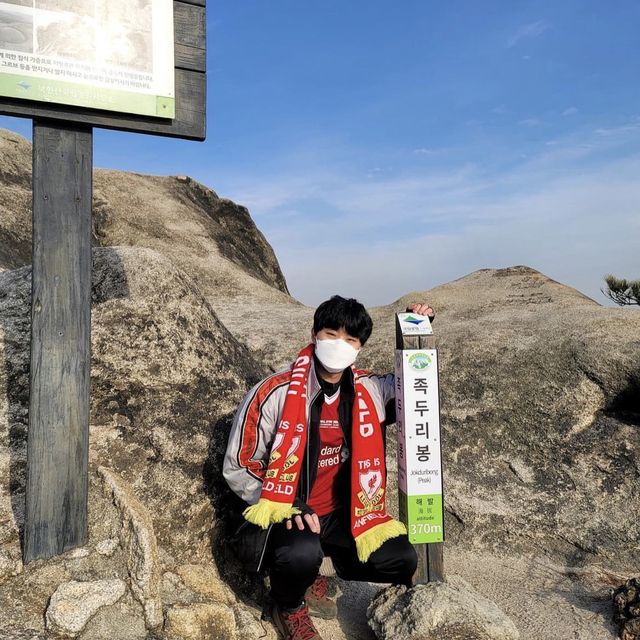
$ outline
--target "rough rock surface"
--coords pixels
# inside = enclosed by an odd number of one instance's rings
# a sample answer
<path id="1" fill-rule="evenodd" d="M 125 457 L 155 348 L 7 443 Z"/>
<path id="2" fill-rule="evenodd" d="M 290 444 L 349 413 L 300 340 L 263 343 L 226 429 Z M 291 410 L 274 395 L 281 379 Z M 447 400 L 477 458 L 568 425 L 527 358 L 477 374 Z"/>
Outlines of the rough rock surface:
<path id="1" fill-rule="evenodd" d="M 207 300 L 214 306 L 218 298 L 239 297 L 255 301 L 294 301 L 289 297 L 285 281 L 272 248 L 252 220 L 246 208 L 218 196 L 214 191 L 187 177 L 158 177 L 108 170 L 95 169 L 94 173 L 93 242 L 98 247 L 126 245 L 151 248 L 160 252 L 190 274 Z M 0 266 L 11 269 L 31 263 L 31 144 L 19 135 L 0 129 L 0 262 Z"/>
<path id="2" fill-rule="evenodd" d="M 233 610 L 221 604 L 194 604 L 186 606 L 176 606 L 169 609 L 164 630 L 168 640 L 207 640 L 214 638 L 221 640 L 237 640 L 236 625 Z"/>
<path id="3" fill-rule="evenodd" d="M 377 595 L 368 609 L 369 623 L 379 640 L 402 638 L 406 640 L 519 640 L 520 634 L 512 621 L 492 602 L 482 596 L 460 577 L 451 575 L 443 582 L 435 582 L 408 589 L 404 586 L 390 587 Z"/>
<path id="4" fill-rule="evenodd" d="M 50 631 L 67 636 L 74 637 L 81 632 L 91 617 L 102 607 L 114 604 L 125 594 L 126 586 L 124 582 L 117 579 L 89 582 L 81 582 L 73 581 L 61 584 L 52 596 L 46 614 L 47 627 Z"/>
<path id="5" fill-rule="evenodd" d="M 640 578 L 633 578 L 628 580 L 614 592 L 614 619 L 620 626 L 620 636 L 621 640 L 640 640 Z"/>
<path id="6" fill-rule="evenodd" d="M 106 556 L 111 556 L 115 551 L 118 547 L 119 543 L 117 539 L 109 539 L 99 542 L 96 546 L 96 551 L 100 554 Z"/>
<path id="7" fill-rule="evenodd" d="M 187 588 L 196 593 L 213 602 L 223 604 L 233 604 L 235 598 L 232 592 L 229 588 L 221 579 L 214 565 L 212 564 L 208 566 L 190 564 L 177 567 L 175 571 Z"/>
<path id="8" fill-rule="evenodd" d="M 31 263 L 31 167 L 32 161 L 30 144 L 20 136 L 5 130 L 0 130 L 0 264 L 3 268 L 11 269 Z"/>
<path id="9" fill-rule="evenodd" d="M 150 640 L 154 639 L 154 634 L 150 634 L 146 628 L 144 616 L 141 607 L 129 590 L 116 604 L 100 609 L 88 622 L 78 640 Z"/>
<path id="10" fill-rule="evenodd" d="M 160 588 L 161 572 L 156 539 L 151 516 L 146 508 L 134 495 L 130 487 L 114 473 L 103 467 L 99 467 L 98 472 L 104 483 L 105 491 L 113 500 L 119 511 L 122 527 L 120 532 L 122 544 L 127 556 L 127 567 L 131 581 L 132 592 L 143 606 L 147 627 L 151 629 L 160 627 L 163 622 L 162 604 L 160 598 Z"/>
<path id="11" fill-rule="evenodd" d="M 136 497 L 150 511 L 159 547 L 159 556 L 165 570 L 186 563 L 212 563 L 212 526 L 216 518 L 211 496 L 205 490 L 204 469 L 213 441 L 222 447 L 226 436 L 220 429 L 221 420 L 231 413 L 243 391 L 265 372 L 244 346 L 238 343 L 219 321 L 191 278 L 161 254 L 145 247 L 93 248 L 91 417 L 90 434 L 90 515 L 105 508 L 105 519 L 90 528 L 89 549 L 102 540 L 119 536 L 120 515 L 106 503 L 94 472 L 100 464 L 114 470 L 132 487 Z M 43 589 L 28 589 L 32 580 L 41 580 L 38 562 L 20 575 L 20 537 L 24 519 L 30 323 L 30 266 L 0 273 L 0 342 L 5 364 L 0 369 L 0 499 L 0 549 L 4 584 L 0 592 L 0 637 L 19 626 L 38 628 L 44 612 Z M 96 579 L 114 574 L 98 572 L 98 567 L 113 567 L 126 576 L 127 561 L 121 548 L 109 558 L 93 552 L 88 558 L 68 559 L 61 565 L 60 582 L 69 579 L 69 570 Z M 53 592 L 53 579 L 45 578 L 46 588 Z M 90 571 L 69 564 L 85 562 Z"/>

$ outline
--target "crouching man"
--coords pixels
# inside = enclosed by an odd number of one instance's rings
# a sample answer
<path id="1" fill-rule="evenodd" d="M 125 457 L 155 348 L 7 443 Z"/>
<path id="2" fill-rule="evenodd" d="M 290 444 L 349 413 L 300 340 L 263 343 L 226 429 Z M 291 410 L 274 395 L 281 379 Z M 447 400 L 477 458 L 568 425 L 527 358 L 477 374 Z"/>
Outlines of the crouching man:
<path id="1" fill-rule="evenodd" d="M 394 420 L 394 374 L 379 376 L 354 368 L 355 359 L 371 334 L 373 323 L 364 306 L 355 300 L 335 296 L 321 304 L 315 312 L 311 343 L 302 350 L 290 368 L 269 376 L 249 391 L 237 410 L 227 446 L 223 474 L 231 489 L 245 502 L 244 520 L 236 536 L 237 552 L 249 571 L 269 570 L 273 622 L 285 640 L 321 639 L 309 616 L 336 617 L 336 604 L 327 597 L 327 579 L 317 574 L 324 556 L 330 557 L 340 579 L 410 585 L 418 560 L 403 525 L 387 515 L 384 427 Z M 412 304 L 408 311 L 433 317 L 434 312 L 428 305 Z"/>

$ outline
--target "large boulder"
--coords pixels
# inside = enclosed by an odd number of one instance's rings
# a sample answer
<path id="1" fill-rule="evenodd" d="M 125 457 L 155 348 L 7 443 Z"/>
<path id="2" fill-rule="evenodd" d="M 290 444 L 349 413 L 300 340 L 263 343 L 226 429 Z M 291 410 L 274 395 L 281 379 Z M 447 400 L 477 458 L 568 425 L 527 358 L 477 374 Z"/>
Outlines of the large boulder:
<path id="1" fill-rule="evenodd" d="M 57 634 L 69 637 L 75 637 L 83 630 L 90 618 L 94 616 L 100 608 L 114 604 L 125 594 L 126 586 L 122 580 L 116 578 L 90 582 L 71 581 L 60 585 L 52 596 L 46 614 L 47 629 Z"/>
<path id="2" fill-rule="evenodd" d="M 200 291 L 214 308 L 230 299 L 248 303 L 266 302 L 297 306 L 296 301 L 289 297 L 285 280 L 272 248 L 251 218 L 246 208 L 218 195 L 212 190 L 186 176 L 159 177 L 112 170 L 95 169 L 94 174 L 94 190 L 92 236 L 94 245 L 103 247 L 124 245 L 151 248 L 165 255 L 197 281 Z M 0 267 L 13 268 L 31 264 L 31 144 L 19 135 L 0 129 Z"/>
<path id="3" fill-rule="evenodd" d="M 127 495 L 129 504 L 141 503 L 150 515 L 149 524 L 157 541 L 159 558 L 165 570 L 189 563 L 209 564 L 214 561 L 214 542 L 211 537 L 216 517 L 215 500 L 207 488 L 205 469 L 214 442 L 223 450 L 227 433 L 219 432 L 247 388 L 266 372 L 223 326 L 191 278 L 160 253 L 144 247 L 93 248 L 91 412 L 90 417 L 90 547 L 121 536 L 124 526 L 138 542 L 151 536 L 140 536 L 133 525 L 146 519 L 126 516 L 122 496 Z M 138 589 L 149 628 L 158 623 L 157 587 L 143 575 L 148 570 L 127 558 L 124 550 L 65 558 L 47 563 L 35 562 L 24 572 L 20 562 L 20 538 L 23 526 L 28 418 L 31 268 L 24 267 L 0 273 L 0 339 L 6 363 L 0 370 L 0 512 L 0 546 L 4 584 L 0 590 L 0 630 L 19 623 L 37 625 L 43 614 L 33 616 L 58 583 L 71 579 L 94 579 L 117 572 L 124 577 L 133 572 L 142 576 Z M 101 465 L 113 471 L 130 488 L 125 491 L 111 481 L 105 495 L 96 472 Z M 24 618 L 12 610 L 16 602 L 22 602 Z M 54 575 L 47 575 L 47 567 L 58 567 Z"/>
<path id="4" fill-rule="evenodd" d="M 631 515 L 640 511 L 638 451 L 640 444 L 640 318 L 638 310 L 603 307 L 582 294 L 527 267 L 480 271 L 429 291 L 409 294 L 390 306 L 373 310 L 375 333 L 362 355 L 361 362 L 378 371 L 392 370 L 394 314 L 412 300 L 428 300 L 438 312 L 434 326 L 439 346 L 446 518 L 445 526 L 447 543 L 490 550 L 540 552 L 574 567 L 596 561 L 625 573 L 639 567 L 637 544 L 640 534 L 640 522 Z"/>
<path id="5" fill-rule="evenodd" d="M 22 137 L 12 132 L 0 129 L 0 268 L 9 269 L 29 264 L 31 259 L 31 145 Z"/>
<path id="6" fill-rule="evenodd" d="M 418 585 L 410 589 L 404 586 L 391 587 L 378 593 L 368 609 L 369 623 L 379 640 L 390 640 L 398 638 L 405 640 L 519 640 L 520 634 L 513 622 L 492 602 L 473 589 L 468 583 L 458 576 L 450 576 L 444 581 Z"/>

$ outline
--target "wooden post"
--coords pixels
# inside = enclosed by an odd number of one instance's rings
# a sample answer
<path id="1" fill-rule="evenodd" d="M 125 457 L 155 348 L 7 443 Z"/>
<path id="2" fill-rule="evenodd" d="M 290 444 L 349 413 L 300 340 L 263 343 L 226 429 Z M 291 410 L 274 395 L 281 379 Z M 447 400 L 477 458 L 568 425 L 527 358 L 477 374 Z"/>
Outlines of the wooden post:
<path id="1" fill-rule="evenodd" d="M 38 558 L 48 558 L 87 542 L 88 454 L 90 372 L 92 152 L 92 127 L 33 120 L 33 213 L 31 342 L 30 390 L 24 554 L 25 563 Z"/>
<path id="2" fill-rule="evenodd" d="M 428 582 L 443 581 L 445 577 L 443 555 L 443 543 L 432 543 L 430 544 L 416 544 L 415 547 L 418 558 L 418 566 L 413 578 L 414 584 L 423 584 Z M 398 317 L 396 315 L 396 349 L 436 349 L 436 343 L 434 335 L 414 335 L 416 336 L 403 335 Z"/>

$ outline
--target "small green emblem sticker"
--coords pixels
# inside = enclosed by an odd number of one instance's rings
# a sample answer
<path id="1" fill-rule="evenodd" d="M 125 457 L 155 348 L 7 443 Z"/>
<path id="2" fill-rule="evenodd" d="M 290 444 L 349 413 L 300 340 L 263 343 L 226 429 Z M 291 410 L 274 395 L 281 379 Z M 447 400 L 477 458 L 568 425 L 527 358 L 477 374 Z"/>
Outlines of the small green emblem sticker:
<path id="1" fill-rule="evenodd" d="M 408 358 L 408 362 L 411 367 L 415 370 L 421 371 L 427 368 L 431 364 L 432 358 L 427 353 L 419 352 L 413 354 Z"/>

